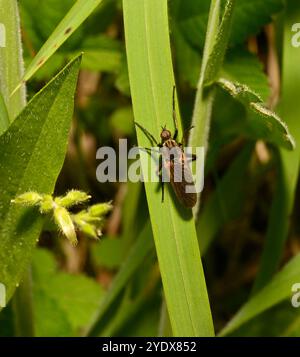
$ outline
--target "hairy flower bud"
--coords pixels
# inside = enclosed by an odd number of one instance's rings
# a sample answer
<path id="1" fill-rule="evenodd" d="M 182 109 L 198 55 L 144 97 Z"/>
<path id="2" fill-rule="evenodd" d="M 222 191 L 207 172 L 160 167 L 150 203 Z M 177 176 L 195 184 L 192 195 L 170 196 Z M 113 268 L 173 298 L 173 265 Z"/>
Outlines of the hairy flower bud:
<path id="1" fill-rule="evenodd" d="M 64 196 L 55 198 L 55 202 L 59 205 L 67 208 L 77 204 L 85 202 L 91 198 L 91 196 L 84 192 L 76 190 L 71 190 Z"/>
<path id="2" fill-rule="evenodd" d="M 44 195 L 40 203 L 40 212 L 44 214 L 44 213 L 48 213 L 53 210 L 54 206 L 54 202 L 52 196 L 50 195 Z"/>
<path id="3" fill-rule="evenodd" d="M 42 200 L 42 196 L 39 194 L 35 192 L 27 192 L 18 196 L 13 200 L 11 202 L 13 203 L 25 205 L 30 206 L 36 205 Z"/>
<path id="4" fill-rule="evenodd" d="M 59 227 L 68 240 L 74 245 L 78 244 L 77 243 L 77 239 L 74 225 L 70 215 L 68 211 L 63 207 L 58 206 L 54 208 L 54 218 L 56 223 Z"/>
<path id="5" fill-rule="evenodd" d="M 113 206 L 112 206 L 111 202 L 107 202 L 109 203 L 104 203 L 96 204 L 91 206 L 88 211 L 90 215 L 90 216 L 95 217 L 99 217 L 104 215 L 111 211 Z"/>

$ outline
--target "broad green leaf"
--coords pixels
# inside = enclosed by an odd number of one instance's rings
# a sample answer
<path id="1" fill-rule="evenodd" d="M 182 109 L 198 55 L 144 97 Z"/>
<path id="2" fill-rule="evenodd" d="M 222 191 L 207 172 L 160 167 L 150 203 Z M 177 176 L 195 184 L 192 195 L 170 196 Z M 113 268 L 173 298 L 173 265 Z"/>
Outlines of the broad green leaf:
<path id="1" fill-rule="evenodd" d="M 9 300 L 20 281 L 23 273 L 30 260 L 33 249 L 38 239 L 43 221 L 35 209 L 23 208 L 10 203 L 17 195 L 30 190 L 45 193 L 52 193 L 58 175 L 61 169 L 64 159 L 71 119 L 72 119 L 74 95 L 81 58 L 79 57 L 66 66 L 48 85 L 34 97 L 7 130 L 0 138 L 1 161 L 0 166 L 0 195 L 1 199 L 0 212 L 0 280 L 7 287 L 7 299 Z"/>
<path id="2" fill-rule="evenodd" d="M 238 0 L 236 6 L 233 17 L 233 21 L 230 42 L 233 44 L 242 44 L 248 37 L 252 35 L 256 35 L 261 29 L 265 25 L 272 21 L 272 16 L 282 10 L 284 5 L 284 0 Z"/>
<path id="3" fill-rule="evenodd" d="M 132 276 L 141 265 L 153 249 L 153 243 L 150 224 L 148 223 L 141 232 L 136 241 L 133 245 L 127 257 L 124 261 L 109 290 L 103 297 L 101 304 L 98 310 L 94 315 L 90 322 L 90 323 L 85 332 L 86 335 L 94 336 L 98 336 L 103 326 L 103 322 L 102 320 L 104 315 L 115 300 L 121 291 L 126 287 L 127 283 Z"/>
<path id="4" fill-rule="evenodd" d="M 60 336 L 73 335 L 79 332 L 89 321 L 93 313 L 97 309 L 103 293 L 102 289 L 94 280 L 82 275 L 72 275 L 64 273 L 58 271 L 53 257 L 50 252 L 42 249 L 37 249 L 34 254 L 33 259 L 33 286 L 34 316 L 36 320 L 36 330 L 37 336 Z"/>
<path id="5" fill-rule="evenodd" d="M 35 337 L 74 337 L 75 332 L 63 309 L 59 305 L 56 299 L 54 299 L 41 289 L 35 286 L 34 285 L 33 292 L 34 313 L 35 333 Z"/>
<path id="6" fill-rule="evenodd" d="M 8 111 L 10 123 L 12 122 L 24 106 L 26 101 L 25 94 L 25 86 L 21 85 L 14 95 L 15 96 L 10 96 L 11 93 L 18 84 L 24 72 L 22 54 L 21 39 L 19 23 L 18 3 L 15 1 L 0 0 L 0 17 L 1 31 L 0 36 L 3 43 L 0 47 L 0 90 Z M 1 122 L 4 119 L 0 119 Z"/>
<path id="7" fill-rule="evenodd" d="M 227 325 L 221 332 L 220 335 L 224 336 L 229 334 L 256 316 L 286 299 L 292 295 L 292 287 L 294 284 L 299 282 L 300 270 L 300 255 L 297 255 L 288 262 L 280 272 L 275 275 L 268 285 L 263 288 L 242 306 L 242 307 Z"/>
<path id="8" fill-rule="evenodd" d="M 265 102 L 269 99 L 270 91 L 269 81 L 267 76 L 264 71 L 263 65 L 256 56 L 240 48 L 229 52 L 223 66 L 221 77 L 225 78 L 231 81 L 245 84 L 255 92 L 259 94 L 263 101 Z"/>
<path id="9" fill-rule="evenodd" d="M 208 17 L 210 6 L 210 0 L 203 0 L 199 1 L 189 0 L 174 0 L 170 4 L 174 20 L 178 29 L 184 37 L 191 47 L 196 48 L 202 51 L 204 47 L 206 30 L 207 30 Z"/>
<path id="10" fill-rule="evenodd" d="M 283 9 L 283 0 L 239 0 L 236 4 L 233 16 L 232 25 L 232 29 L 230 39 L 230 44 L 233 45 L 242 44 L 249 36 L 257 34 L 265 24 L 271 22 L 272 16 Z M 191 46 L 202 51 L 204 46 L 207 21 L 208 21 L 208 16 L 210 0 L 203 0 L 199 1 L 191 0 L 174 0 L 172 6 L 173 12 L 177 26 Z M 226 0 L 222 0 L 224 5 Z"/>
<path id="11" fill-rule="evenodd" d="M 294 149 L 295 145 L 294 139 L 291 135 L 287 126 L 281 119 L 280 117 L 270 110 L 265 107 L 261 97 L 246 85 L 238 83 L 234 83 L 224 78 L 220 78 L 217 83 L 222 88 L 228 92 L 233 97 L 244 105 L 248 112 L 249 123 L 258 137 L 282 146 L 290 150 Z"/>
<path id="12" fill-rule="evenodd" d="M 174 336 L 212 336 L 214 332 L 205 281 L 192 213 L 192 212 L 179 205 L 177 200 L 167 187 L 164 203 L 161 202 L 161 193 L 155 182 L 145 182 L 145 186 L 150 217 L 167 305 L 173 330 Z M 161 126 L 165 125 L 174 132 L 174 124 L 172 118 L 172 90 L 174 83 L 169 37 L 167 0 L 140 1 L 130 0 L 123 0 L 126 45 L 130 84 L 135 120 L 141 125 L 147 128 L 155 137 L 159 138 Z M 137 130 L 138 144 L 142 147 L 149 147 L 149 141 L 141 130 Z M 142 168 L 144 172 L 147 167 L 147 161 L 142 159 Z"/>
<path id="13" fill-rule="evenodd" d="M 58 25 L 48 39 L 44 44 L 40 50 L 26 70 L 22 80 L 24 82 L 28 81 L 35 73 L 58 49 L 72 34 L 103 0 L 78 0 L 69 11 L 63 19 Z M 14 91 L 15 92 L 21 84 L 18 85 Z"/>

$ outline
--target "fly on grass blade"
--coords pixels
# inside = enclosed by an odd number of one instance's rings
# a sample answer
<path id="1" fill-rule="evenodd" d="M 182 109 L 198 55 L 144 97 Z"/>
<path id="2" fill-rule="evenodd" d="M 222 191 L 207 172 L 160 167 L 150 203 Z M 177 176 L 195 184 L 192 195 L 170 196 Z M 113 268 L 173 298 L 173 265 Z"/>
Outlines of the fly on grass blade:
<path id="1" fill-rule="evenodd" d="M 139 124 L 135 122 L 135 123 L 155 145 L 161 148 L 161 151 L 159 169 L 159 173 L 162 190 L 162 203 L 164 200 L 164 185 L 165 181 L 170 181 L 172 187 L 178 199 L 185 207 L 190 208 L 194 207 L 197 201 L 197 196 L 195 186 L 193 180 L 192 173 L 187 161 L 187 158 L 184 152 L 184 145 L 188 133 L 191 128 L 188 128 L 184 133 L 183 138 L 181 143 L 177 142 L 178 131 L 178 127 L 175 108 L 175 85 L 173 88 L 172 104 L 173 110 L 173 117 L 175 129 L 173 137 L 169 129 L 163 126 L 160 136 L 160 141 L 159 143 L 150 132 Z M 195 155 L 192 155 L 192 160 L 196 159 Z M 168 180 L 165 179 L 167 175 Z"/>

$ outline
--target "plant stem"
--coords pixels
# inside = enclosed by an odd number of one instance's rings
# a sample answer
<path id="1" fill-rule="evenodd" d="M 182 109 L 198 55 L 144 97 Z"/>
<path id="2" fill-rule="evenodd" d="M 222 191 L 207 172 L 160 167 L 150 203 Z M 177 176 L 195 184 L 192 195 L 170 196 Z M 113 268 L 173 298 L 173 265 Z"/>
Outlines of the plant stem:
<path id="1" fill-rule="evenodd" d="M 219 71 L 222 67 L 229 39 L 232 17 L 235 0 L 228 0 L 224 12 L 221 23 L 220 24 L 221 0 L 211 0 L 208 24 L 202 63 L 200 76 L 197 90 L 192 122 L 194 129 L 191 133 L 188 147 L 203 147 L 206 154 L 207 149 L 212 109 L 215 94 L 215 88 L 210 86 L 217 78 Z M 193 211 L 195 217 L 198 215 L 200 204 L 200 196 L 198 202 Z"/>
<path id="2" fill-rule="evenodd" d="M 195 147 L 196 146 L 203 146 L 207 149 L 207 144 L 212 106 L 214 94 L 211 91 L 209 95 L 205 95 L 204 90 L 204 81 L 208 60 L 212 51 L 219 26 L 219 23 L 221 0 L 212 0 L 210 10 L 205 44 L 204 48 L 203 57 L 199 81 L 198 84 L 194 109 L 192 121 L 192 125 L 195 127 L 191 133 L 189 142 L 189 146 Z"/>

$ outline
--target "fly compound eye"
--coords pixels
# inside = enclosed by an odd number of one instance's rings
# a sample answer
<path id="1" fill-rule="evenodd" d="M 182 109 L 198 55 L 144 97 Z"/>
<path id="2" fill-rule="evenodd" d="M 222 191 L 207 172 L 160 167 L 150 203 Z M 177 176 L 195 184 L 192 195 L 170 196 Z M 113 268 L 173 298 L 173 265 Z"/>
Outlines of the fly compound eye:
<path id="1" fill-rule="evenodd" d="M 165 141 L 171 138 L 171 132 L 169 130 L 165 129 L 161 132 L 161 139 Z"/>

